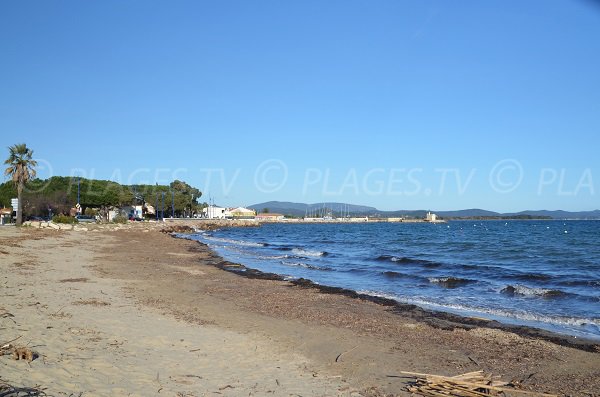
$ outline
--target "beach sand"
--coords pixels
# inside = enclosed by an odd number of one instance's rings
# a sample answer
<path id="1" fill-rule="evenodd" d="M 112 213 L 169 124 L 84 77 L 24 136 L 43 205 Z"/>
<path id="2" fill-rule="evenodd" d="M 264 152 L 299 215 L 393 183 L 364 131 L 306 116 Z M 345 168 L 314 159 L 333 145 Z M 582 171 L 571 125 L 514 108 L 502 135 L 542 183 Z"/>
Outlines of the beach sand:
<path id="1" fill-rule="evenodd" d="M 401 371 L 454 375 L 481 369 L 501 376 L 503 380 L 518 382 L 525 390 L 591 397 L 600 390 L 600 354 L 562 346 L 536 338 L 523 337 L 504 330 L 475 327 L 442 327 L 396 312 L 391 307 L 275 280 L 251 279 L 214 267 L 223 260 L 197 242 L 172 237 L 146 225 L 134 225 L 124 228 L 79 232 L 0 227 L 0 342 L 29 347 L 40 355 L 34 362 L 15 361 L 8 354 L 0 358 L 0 380 L 14 386 L 39 387 L 51 396 L 200 396 L 209 395 L 246 396 L 250 395 L 353 396 L 411 395 L 403 390 L 410 379 L 402 376 Z"/>

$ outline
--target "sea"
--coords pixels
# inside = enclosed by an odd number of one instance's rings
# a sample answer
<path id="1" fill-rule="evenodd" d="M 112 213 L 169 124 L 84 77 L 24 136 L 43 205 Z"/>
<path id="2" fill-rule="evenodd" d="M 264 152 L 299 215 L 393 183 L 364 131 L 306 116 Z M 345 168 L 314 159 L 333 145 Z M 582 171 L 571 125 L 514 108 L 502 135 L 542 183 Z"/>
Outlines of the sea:
<path id="1" fill-rule="evenodd" d="M 207 244 L 225 259 L 265 272 L 277 273 L 288 279 L 305 278 L 319 284 L 346 288 L 371 295 L 395 299 L 399 302 L 415 304 L 428 309 L 497 320 L 504 323 L 531 326 L 574 336 L 600 340 L 600 221 L 451 221 L 447 223 L 318 223 L 311 224 L 273 223 L 257 227 L 231 228 L 199 232 L 187 237 Z"/>

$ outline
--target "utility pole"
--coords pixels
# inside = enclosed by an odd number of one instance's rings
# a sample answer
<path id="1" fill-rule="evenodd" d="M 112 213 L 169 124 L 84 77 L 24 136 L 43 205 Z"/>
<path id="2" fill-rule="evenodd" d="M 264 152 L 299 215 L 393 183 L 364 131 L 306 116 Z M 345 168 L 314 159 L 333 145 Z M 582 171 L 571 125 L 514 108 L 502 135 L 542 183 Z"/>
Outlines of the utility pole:
<path id="1" fill-rule="evenodd" d="M 81 213 L 80 200 L 80 178 L 79 176 L 77 180 L 78 181 L 78 185 L 77 202 L 77 213 Z"/>
<path id="2" fill-rule="evenodd" d="M 161 219 L 165 220 L 164 219 L 164 201 L 165 193 L 163 190 L 162 195 L 161 212 Z"/>

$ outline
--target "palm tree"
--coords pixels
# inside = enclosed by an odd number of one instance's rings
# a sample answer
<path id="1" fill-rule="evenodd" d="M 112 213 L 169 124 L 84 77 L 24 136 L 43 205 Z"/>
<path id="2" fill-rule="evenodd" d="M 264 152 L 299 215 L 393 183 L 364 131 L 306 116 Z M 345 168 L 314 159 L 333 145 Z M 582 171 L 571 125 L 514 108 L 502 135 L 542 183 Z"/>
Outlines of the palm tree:
<path id="1" fill-rule="evenodd" d="M 8 148 L 10 154 L 8 159 L 4 163 L 9 166 L 4 173 L 6 176 L 10 176 L 17 190 L 18 204 L 16 224 L 17 226 L 21 226 L 22 222 L 22 193 L 26 184 L 36 176 L 35 166 L 37 166 L 37 162 L 32 159 L 33 151 L 24 144 L 16 144 Z"/>

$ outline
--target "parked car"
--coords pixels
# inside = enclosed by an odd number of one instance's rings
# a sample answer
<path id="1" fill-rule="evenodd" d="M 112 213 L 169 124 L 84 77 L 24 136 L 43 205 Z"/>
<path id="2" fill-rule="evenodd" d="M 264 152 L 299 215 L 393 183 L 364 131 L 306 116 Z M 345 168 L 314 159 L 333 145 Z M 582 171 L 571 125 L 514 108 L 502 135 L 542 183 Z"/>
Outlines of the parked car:
<path id="1" fill-rule="evenodd" d="M 81 223 L 87 223 L 96 222 L 96 218 L 92 216 L 84 215 L 76 215 L 75 218 Z"/>
<path id="2" fill-rule="evenodd" d="M 48 221 L 48 218 L 37 216 L 30 216 L 26 218 L 28 219 L 26 220 L 31 221 L 38 221 L 43 222 Z"/>

